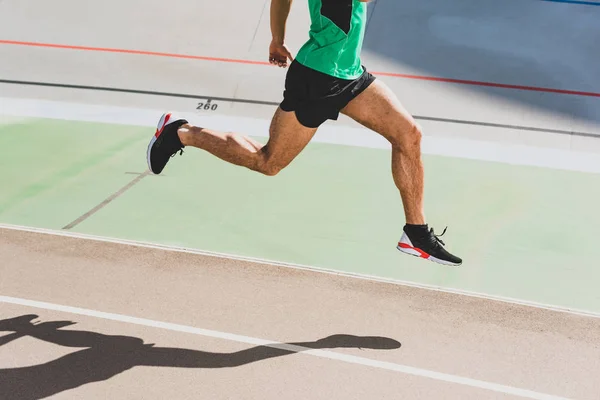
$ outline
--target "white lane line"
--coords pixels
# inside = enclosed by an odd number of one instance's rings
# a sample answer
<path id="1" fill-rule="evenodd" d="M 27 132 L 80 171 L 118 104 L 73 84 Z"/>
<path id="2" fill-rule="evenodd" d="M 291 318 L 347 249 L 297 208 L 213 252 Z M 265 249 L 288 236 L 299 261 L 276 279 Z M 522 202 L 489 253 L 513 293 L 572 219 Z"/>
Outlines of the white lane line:
<path id="1" fill-rule="evenodd" d="M 598 153 L 569 150 L 567 143 L 561 149 L 529 146 L 521 143 L 501 143 L 425 135 L 422 144 L 422 153 L 484 161 L 490 161 L 516 165 L 534 166 L 583 172 L 600 173 L 600 157 Z M 154 128 L 158 120 L 165 110 L 157 110 L 34 99 L 0 97 L 0 116 L 17 117 L 47 118 L 87 122 L 94 122 L 143 126 Z M 319 130 L 312 141 L 317 142 L 368 148 L 387 149 L 391 146 L 384 138 L 364 128 L 356 128 L 339 125 L 325 124 Z M 267 137 L 271 120 L 223 115 L 202 115 L 192 112 L 175 112 L 193 123 L 219 130 L 243 132 L 252 136 Z"/>
<path id="2" fill-rule="evenodd" d="M 360 365 L 378 368 L 441 381 L 532 399 L 547 400 L 566 400 L 566 398 L 500 384 L 422 369 L 395 363 L 381 361 L 324 350 L 317 350 L 304 347 L 245 336 L 230 333 L 211 330 L 129 316 L 37 301 L 5 296 L 0 296 L 0 303 L 4 303 L 80 315 L 127 323 L 221 339 L 248 344 L 265 346 L 308 355 Z"/>
<path id="3" fill-rule="evenodd" d="M 88 240 L 122 245 L 126 245 L 165 251 L 176 252 L 232 260 L 293 269 L 304 270 L 313 272 L 350 278 L 398 285 L 476 298 L 495 301 L 558 312 L 572 314 L 587 317 L 600 318 L 600 313 L 586 310 L 582 310 L 528 301 L 501 296 L 490 295 L 482 293 L 461 290 L 440 286 L 431 285 L 395 279 L 385 278 L 372 275 L 354 273 L 318 267 L 236 255 L 208 251 L 190 248 L 138 241 L 98 236 L 81 233 L 7 224 L 0 223 L 0 229 L 11 230 Z"/>

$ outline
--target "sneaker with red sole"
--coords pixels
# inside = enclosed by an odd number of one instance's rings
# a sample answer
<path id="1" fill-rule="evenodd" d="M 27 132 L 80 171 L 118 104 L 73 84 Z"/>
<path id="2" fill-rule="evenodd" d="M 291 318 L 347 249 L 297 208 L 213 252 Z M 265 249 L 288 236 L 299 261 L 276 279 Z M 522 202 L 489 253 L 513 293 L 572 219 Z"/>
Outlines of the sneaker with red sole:
<path id="1" fill-rule="evenodd" d="M 441 264 L 451 266 L 460 266 L 463 260 L 450 253 L 444 248 L 445 244 L 440 238 L 446 231 L 446 228 L 441 235 L 435 235 L 433 228 L 428 230 L 425 224 L 424 229 L 414 230 L 409 234 L 407 231 L 412 231 L 404 227 L 402 238 L 398 243 L 397 249 L 402 252 L 408 254 Z"/>
<path id="2" fill-rule="evenodd" d="M 156 175 L 161 173 L 170 159 L 178 152 L 183 153 L 184 146 L 181 142 L 178 135 L 178 128 L 189 122 L 184 119 L 175 117 L 172 113 L 165 113 L 159 120 L 156 131 L 149 144 L 147 150 L 147 161 L 149 170 Z"/>

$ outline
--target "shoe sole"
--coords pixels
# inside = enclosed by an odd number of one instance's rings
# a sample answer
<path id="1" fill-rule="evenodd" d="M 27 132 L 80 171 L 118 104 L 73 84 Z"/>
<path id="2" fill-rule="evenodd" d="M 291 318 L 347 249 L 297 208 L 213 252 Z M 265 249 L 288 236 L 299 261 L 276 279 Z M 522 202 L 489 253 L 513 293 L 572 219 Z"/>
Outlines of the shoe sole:
<path id="1" fill-rule="evenodd" d="M 151 151 L 153 145 L 162 133 L 166 125 L 171 119 L 172 113 L 168 112 L 163 114 L 158 122 L 156 131 L 151 140 L 147 148 L 147 159 L 148 169 L 151 174 L 158 175 L 153 172 L 150 159 Z"/>
<path id="2" fill-rule="evenodd" d="M 454 263 L 447 261 L 439 259 L 430 255 L 427 256 L 429 257 L 424 257 L 423 254 L 412 248 L 404 248 L 398 245 L 397 248 L 400 252 L 417 257 L 423 259 L 427 260 L 440 264 L 448 266 L 459 266 L 463 264 L 461 263 Z"/>

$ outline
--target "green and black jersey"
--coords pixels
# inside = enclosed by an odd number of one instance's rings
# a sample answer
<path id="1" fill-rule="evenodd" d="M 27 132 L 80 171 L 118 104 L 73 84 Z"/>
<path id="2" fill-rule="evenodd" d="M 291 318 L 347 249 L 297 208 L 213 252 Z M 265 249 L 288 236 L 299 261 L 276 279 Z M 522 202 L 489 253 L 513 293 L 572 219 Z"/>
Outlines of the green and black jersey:
<path id="1" fill-rule="evenodd" d="M 342 79 L 357 79 L 363 72 L 360 55 L 366 27 L 367 3 L 356 0 L 308 0 L 311 19 L 311 25 L 308 40 L 299 51 L 295 58 L 299 63 L 318 71 Z"/>

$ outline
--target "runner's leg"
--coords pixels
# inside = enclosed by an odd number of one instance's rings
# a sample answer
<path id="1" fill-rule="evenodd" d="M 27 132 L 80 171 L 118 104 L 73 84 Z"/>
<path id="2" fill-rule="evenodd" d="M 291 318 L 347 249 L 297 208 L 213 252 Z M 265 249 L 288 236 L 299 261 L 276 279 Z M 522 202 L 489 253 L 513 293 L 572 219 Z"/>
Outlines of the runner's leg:
<path id="1" fill-rule="evenodd" d="M 156 132 L 149 143 L 147 154 L 149 169 L 155 174 L 160 174 L 173 155 L 180 151 L 186 146 L 202 149 L 229 163 L 245 167 L 272 177 L 284 168 L 303 150 L 314 135 L 318 128 L 308 128 L 299 123 L 294 111 L 284 111 L 279 107 L 272 118 L 268 143 L 264 145 L 246 136 L 237 133 L 227 132 L 219 132 L 211 129 L 193 126 L 184 119 L 180 119 L 169 113 L 164 114 L 159 121 Z"/>
<path id="2" fill-rule="evenodd" d="M 422 133 L 420 128 L 413 118 L 405 109 L 391 90 L 382 81 L 376 80 L 340 111 L 355 120 L 364 126 L 384 136 L 392 144 L 392 172 L 395 183 L 400 192 L 404 208 L 407 224 L 425 224 L 424 203 L 424 171 L 422 162 L 420 145 Z"/>
<path id="3" fill-rule="evenodd" d="M 342 112 L 368 128 L 384 136 L 392 144 L 392 171 L 395 183 L 400 192 L 404 208 L 406 220 L 402 236 L 397 246 L 399 251 L 442 264 L 456 266 L 462 264 L 462 259 L 450 253 L 443 247 L 444 243 L 426 223 L 424 211 L 424 170 L 421 158 L 421 129 L 412 117 L 403 107 L 393 92 L 381 81 L 375 80 L 360 94 L 346 105 Z"/>
<path id="4" fill-rule="evenodd" d="M 226 133 L 184 124 L 178 130 L 179 138 L 184 146 L 190 146 L 202 149 L 227 162 L 247 168 L 270 176 L 275 175 L 284 168 L 305 148 L 316 132 L 317 128 L 306 128 L 298 122 L 294 112 L 287 112 L 278 108 L 273 117 L 270 128 L 270 136 L 268 143 L 264 145 L 246 136 L 236 133 Z"/>

